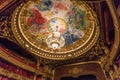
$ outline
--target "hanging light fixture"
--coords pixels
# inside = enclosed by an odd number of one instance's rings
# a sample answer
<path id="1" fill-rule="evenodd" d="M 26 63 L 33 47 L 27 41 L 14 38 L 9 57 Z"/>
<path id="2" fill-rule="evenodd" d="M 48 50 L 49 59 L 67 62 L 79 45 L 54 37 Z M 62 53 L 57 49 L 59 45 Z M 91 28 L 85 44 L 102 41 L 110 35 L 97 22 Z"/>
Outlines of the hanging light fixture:
<path id="1" fill-rule="evenodd" d="M 65 44 L 65 40 L 61 35 L 59 32 L 52 32 L 54 33 L 50 34 L 46 40 L 46 42 L 48 46 L 49 47 L 54 49 L 58 49 L 64 46 Z"/>

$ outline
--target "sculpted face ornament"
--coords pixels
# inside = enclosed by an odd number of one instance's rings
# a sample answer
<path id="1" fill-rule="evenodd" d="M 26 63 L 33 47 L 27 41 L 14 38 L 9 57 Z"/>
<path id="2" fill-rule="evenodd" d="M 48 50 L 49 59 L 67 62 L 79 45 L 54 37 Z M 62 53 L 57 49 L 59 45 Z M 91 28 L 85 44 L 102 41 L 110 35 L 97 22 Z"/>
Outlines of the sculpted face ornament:
<path id="1" fill-rule="evenodd" d="M 58 59 L 62 60 L 76 57 L 81 55 L 86 52 L 94 45 L 97 40 L 100 32 L 97 20 L 98 21 L 95 13 L 84 1 L 64 0 L 39 0 L 37 1 L 31 0 L 26 3 L 22 3 L 15 11 L 12 17 L 12 30 L 15 36 L 15 37 L 21 45 L 21 46 L 27 50 L 32 54 L 34 54 L 40 57 L 51 59 L 60 60 Z"/>

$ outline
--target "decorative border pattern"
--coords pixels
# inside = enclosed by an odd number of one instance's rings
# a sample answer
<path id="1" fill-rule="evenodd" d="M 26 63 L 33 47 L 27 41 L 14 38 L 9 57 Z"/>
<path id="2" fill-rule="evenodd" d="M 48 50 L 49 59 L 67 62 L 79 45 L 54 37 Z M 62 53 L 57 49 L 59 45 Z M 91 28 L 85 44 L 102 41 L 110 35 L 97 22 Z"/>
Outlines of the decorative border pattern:
<path id="1" fill-rule="evenodd" d="M 56 54 L 57 50 L 51 50 L 53 51 L 47 50 L 50 52 L 43 51 L 45 50 L 40 50 L 40 49 L 35 47 L 32 45 L 27 41 L 26 40 L 19 29 L 19 24 L 17 23 L 20 23 L 16 21 L 20 20 L 17 18 L 21 18 L 19 16 L 19 14 L 22 8 L 24 8 L 25 4 L 21 4 L 16 10 L 13 15 L 12 20 L 12 30 L 15 36 L 18 41 L 22 46 L 23 47 L 33 54 L 37 55 L 37 56 L 50 59 L 59 60 L 63 60 L 73 58 L 81 55 L 89 50 L 96 42 L 98 38 L 100 33 L 99 26 L 96 14 L 95 13 L 85 2 L 80 2 L 84 4 L 84 6 L 87 6 L 88 8 L 92 13 L 94 17 L 95 21 L 95 28 L 93 34 L 87 43 L 79 49 L 75 50 L 74 51 L 74 47 L 73 50 L 70 52 L 68 52 L 67 47 L 65 51 L 64 50 L 64 55 L 63 53 L 61 54 L 57 54 L 57 52 Z M 77 5 L 77 2 L 76 3 Z"/>
<path id="2" fill-rule="evenodd" d="M 69 76 L 73 77 L 77 77 L 81 75 L 95 75 L 97 79 L 98 80 L 106 80 L 106 79 L 105 75 L 101 66 L 101 63 L 98 61 L 91 61 L 89 62 L 85 62 L 77 63 L 66 65 L 59 67 L 57 67 L 54 71 L 54 80 L 60 80 L 60 78 L 65 77 L 69 77 Z"/>
<path id="3" fill-rule="evenodd" d="M 30 66 L 19 61 L 15 59 L 7 54 L 6 53 L 6 52 L 1 49 L 0 50 L 0 57 L 1 57 L 9 62 L 22 68 L 23 69 L 27 70 L 31 72 L 35 72 L 34 73 L 36 72 L 36 68 L 34 68 Z M 37 73 L 41 75 L 42 73 L 42 71 L 37 71 Z"/>
<path id="4" fill-rule="evenodd" d="M 9 71 L 2 68 L 0 68 L 0 74 L 4 76 L 6 76 L 10 78 L 12 78 L 18 80 L 32 80 L 32 79 L 19 75 L 12 72 L 9 72 Z"/>

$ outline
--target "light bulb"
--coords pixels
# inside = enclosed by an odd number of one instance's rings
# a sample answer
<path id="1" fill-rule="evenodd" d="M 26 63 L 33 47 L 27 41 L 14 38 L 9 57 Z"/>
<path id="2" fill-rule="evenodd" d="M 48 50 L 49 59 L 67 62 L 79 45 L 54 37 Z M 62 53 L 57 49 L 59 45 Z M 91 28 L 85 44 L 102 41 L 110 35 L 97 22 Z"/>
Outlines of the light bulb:
<path id="1" fill-rule="evenodd" d="M 52 47 L 55 49 L 57 49 L 59 46 L 59 44 L 57 43 L 52 43 Z"/>

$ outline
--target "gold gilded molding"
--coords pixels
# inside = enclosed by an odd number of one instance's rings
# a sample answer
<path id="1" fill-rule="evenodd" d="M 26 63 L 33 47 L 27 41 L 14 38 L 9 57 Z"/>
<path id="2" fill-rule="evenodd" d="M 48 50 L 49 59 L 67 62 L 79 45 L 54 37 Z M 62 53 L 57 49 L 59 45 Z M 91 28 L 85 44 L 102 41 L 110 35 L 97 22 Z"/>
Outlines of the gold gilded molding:
<path id="1" fill-rule="evenodd" d="M 34 72 L 35 74 L 36 70 L 36 69 L 32 67 L 30 67 L 30 66 L 19 61 L 6 54 L 4 51 L 0 50 L 0 57 L 1 57 L 11 63 L 17 66 L 18 66 L 23 69 L 27 70 L 31 72 Z M 39 71 L 37 71 L 39 72 L 37 73 L 41 75 L 43 73 Z"/>
<path id="2" fill-rule="evenodd" d="M 111 13 L 113 20 L 114 28 L 115 34 L 114 43 L 112 49 L 110 53 L 109 61 L 113 61 L 113 60 L 115 57 L 118 51 L 119 47 L 120 48 L 119 44 L 120 46 L 120 26 L 119 21 L 117 17 L 117 15 L 115 11 L 115 8 L 113 6 L 112 0 L 106 0 L 107 3 Z"/>
<path id="3" fill-rule="evenodd" d="M 31 79 L 17 74 L 4 69 L 0 67 L 0 75 L 7 76 L 8 78 L 12 78 L 18 80 L 33 80 Z"/>
<path id="4" fill-rule="evenodd" d="M 76 75 L 76 74 L 81 73 L 84 71 L 84 70 L 77 67 L 74 67 L 74 68 L 68 71 L 68 73 Z"/>
<path id="5" fill-rule="evenodd" d="M 16 42 L 17 42 L 13 34 L 12 35 L 12 31 L 10 27 L 11 23 L 9 20 L 10 17 L 6 16 L 0 16 L 0 38 L 5 38 L 11 41 Z"/>
<path id="6" fill-rule="evenodd" d="M 33 54 L 37 55 L 37 56 L 49 59 L 58 60 L 63 60 L 72 58 L 77 57 L 88 51 L 89 49 L 93 47 L 93 46 L 96 42 L 98 38 L 100 33 L 99 26 L 96 14 L 85 2 L 79 1 L 80 2 L 74 1 L 74 5 L 76 6 L 77 5 L 82 5 L 82 7 L 86 8 L 87 12 L 86 14 L 89 19 L 87 19 L 91 22 L 89 23 L 91 26 L 90 25 L 88 30 L 87 28 L 85 35 L 87 37 L 84 37 L 80 40 L 77 41 L 73 44 L 64 46 L 63 48 L 54 50 L 45 45 L 47 44 L 42 44 L 37 41 L 36 40 L 36 36 L 34 35 L 30 35 L 32 34 L 28 31 L 30 30 L 26 30 L 27 26 L 25 22 L 26 16 L 28 11 L 28 7 L 31 6 L 28 4 L 32 4 L 35 3 L 31 1 L 27 1 L 29 2 L 25 4 L 21 4 L 14 12 L 14 15 L 13 13 L 11 24 L 12 22 L 12 30 L 17 40 L 22 46 L 24 48 Z"/>
<path id="7" fill-rule="evenodd" d="M 99 64 L 101 67 L 102 63 L 99 61 L 90 61 L 86 62 L 82 62 L 78 63 L 80 62 L 77 63 L 69 64 L 61 66 L 56 67 L 54 70 L 58 68 L 71 66 L 80 65 L 88 64 L 92 63 Z"/>
<path id="8" fill-rule="evenodd" d="M 81 75 L 90 75 L 91 74 L 96 76 L 97 80 L 107 80 L 103 69 L 101 65 L 101 62 L 97 61 L 88 61 L 90 62 L 85 62 L 70 64 L 66 65 L 55 68 L 53 74 L 54 72 L 54 76 L 53 80 L 58 80 L 62 77 L 69 77 L 67 76 L 77 77 Z M 99 70 L 96 70 L 97 69 Z M 61 71 L 63 72 L 60 72 Z M 75 72 L 76 71 L 78 72 Z"/>
<path id="9" fill-rule="evenodd" d="M 10 23 L 6 20 L 2 22 L 0 22 L 0 30 L 1 34 L 0 32 L 0 37 L 6 37 L 4 38 L 10 37 L 10 31 L 8 27 L 8 23 Z"/>

